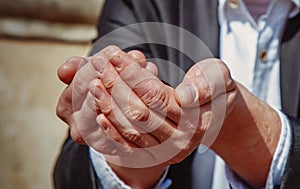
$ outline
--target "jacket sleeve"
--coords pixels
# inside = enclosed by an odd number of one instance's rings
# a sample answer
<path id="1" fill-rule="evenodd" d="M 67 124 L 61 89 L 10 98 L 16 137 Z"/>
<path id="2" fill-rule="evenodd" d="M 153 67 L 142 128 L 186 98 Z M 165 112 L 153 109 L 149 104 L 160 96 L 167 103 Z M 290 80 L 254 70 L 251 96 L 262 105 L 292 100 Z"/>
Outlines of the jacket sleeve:
<path id="1" fill-rule="evenodd" d="M 149 46 L 146 44 L 137 44 L 137 42 L 144 42 L 144 37 L 143 32 L 140 27 L 131 25 L 141 22 L 146 21 L 138 16 L 136 9 L 141 9 L 141 4 L 134 1 L 126 0 L 108 0 L 105 4 L 97 26 L 98 34 L 97 38 L 93 40 L 94 44 L 91 50 L 90 55 L 94 54 L 98 52 L 102 49 L 109 45 L 115 45 L 119 46 L 122 50 L 128 51 L 133 49 L 142 51 L 144 53 L 149 57 L 150 55 Z M 146 7 L 147 3 L 144 3 Z"/>
<path id="2" fill-rule="evenodd" d="M 57 189 L 101 189 L 100 183 L 98 181 L 92 165 L 91 161 L 89 157 L 89 150 L 88 146 L 76 144 L 71 138 L 69 133 L 64 143 L 60 153 L 53 171 L 53 180 L 54 188 Z"/>
<path id="3" fill-rule="evenodd" d="M 288 157 L 283 176 L 281 185 L 281 189 L 285 189 L 300 188 L 300 179 L 299 181 L 300 175 L 300 120 L 293 118 L 290 117 L 290 122 L 292 133 L 292 142 Z"/>

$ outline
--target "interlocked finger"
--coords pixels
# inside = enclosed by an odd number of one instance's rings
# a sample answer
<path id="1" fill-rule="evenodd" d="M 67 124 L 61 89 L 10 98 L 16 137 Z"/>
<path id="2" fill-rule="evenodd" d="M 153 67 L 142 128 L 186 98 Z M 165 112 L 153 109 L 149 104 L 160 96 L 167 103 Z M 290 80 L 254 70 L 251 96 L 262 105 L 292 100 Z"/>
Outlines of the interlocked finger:
<path id="1" fill-rule="evenodd" d="M 151 134 L 138 132 L 138 128 L 130 122 L 124 114 L 124 113 L 119 106 L 105 88 L 101 81 L 99 80 L 95 80 L 91 82 L 90 86 L 90 90 L 92 94 L 96 97 L 96 101 L 98 106 L 100 110 L 108 119 L 111 123 L 120 133 L 126 140 L 138 146 L 143 148 L 157 145 L 158 143 L 157 139 L 153 136 Z"/>

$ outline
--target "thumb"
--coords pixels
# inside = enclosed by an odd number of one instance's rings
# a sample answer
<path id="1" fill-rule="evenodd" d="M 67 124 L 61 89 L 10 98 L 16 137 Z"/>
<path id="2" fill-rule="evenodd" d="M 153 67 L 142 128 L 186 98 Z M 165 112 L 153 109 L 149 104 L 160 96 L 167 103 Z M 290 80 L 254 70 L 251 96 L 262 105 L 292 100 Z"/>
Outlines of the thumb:
<path id="1" fill-rule="evenodd" d="M 200 104 L 198 102 L 198 94 L 197 90 L 194 85 L 190 82 L 184 81 L 184 82 L 177 86 L 175 90 L 175 98 L 178 104 L 183 107 L 194 107 Z"/>
<path id="2" fill-rule="evenodd" d="M 72 57 L 69 59 L 63 64 L 58 68 L 57 73 L 58 76 L 61 81 L 68 85 L 71 83 L 77 71 L 84 65 L 88 62 L 88 58 L 78 57 Z"/>
<path id="3" fill-rule="evenodd" d="M 228 92 L 235 89 L 235 84 L 231 77 L 230 72 L 227 66 L 222 61 L 215 59 L 208 59 L 199 62 L 192 67 L 190 69 L 187 73 L 185 77 L 183 82 L 175 89 L 177 102 L 184 107 L 195 107 L 200 106 L 209 102 L 214 98 L 221 94 Z"/>

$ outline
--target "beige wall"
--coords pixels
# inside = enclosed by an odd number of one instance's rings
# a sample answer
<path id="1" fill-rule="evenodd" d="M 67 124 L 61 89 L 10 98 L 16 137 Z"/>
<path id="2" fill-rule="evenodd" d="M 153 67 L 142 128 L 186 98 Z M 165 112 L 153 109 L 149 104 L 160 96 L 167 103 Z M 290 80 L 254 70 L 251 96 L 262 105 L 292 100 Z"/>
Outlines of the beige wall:
<path id="1" fill-rule="evenodd" d="M 86 55 L 90 47 L 89 41 L 96 36 L 96 29 L 95 24 L 104 1 L 103 0 L 7 0 L 1 0 L 0 7 L 0 189 L 52 189 L 51 176 L 54 163 L 66 133 L 67 126 L 55 116 L 55 108 L 59 95 L 65 86 L 59 81 L 56 75 L 57 68 L 68 58 L 73 55 L 82 56 Z"/>
<path id="2" fill-rule="evenodd" d="M 56 73 L 57 68 L 61 64 L 69 57 L 73 55 L 82 56 L 86 54 L 89 48 L 89 44 L 78 44 L 62 43 L 47 41 L 26 40 L 6 39 L 0 38 L 0 139 L 0 189 L 47 189 L 51 188 L 51 177 L 52 166 L 57 154 L 62 141 L 65 135 L 66 125 L 55 116 L 55 108 L 59 93 L 63 90 L 64 86 L 57 78 Z"/>
<path id="3" fill-rule="evenodd" d="M 90 24 L 94 24 L 97 22 L 98 16 L 99 11 L 104 0 L 1 0 L 0 13 L 0 17 L 4 16 L 17 17 L 24 17 L 34 19 L 39 19 L 55 21 L 62 22 L 83 23 Z"/>
<path id="4" fill-rule="evenodd" d="M 0 5 L 0 36 L 4 36 L 41 39 L 42 38 L 73 42 L 88 42 L 96 36 L 95 26 L 103 6 L 104 0 L 12 0 L 1 0 Z"/>
<path id="5" fill-rule="evenodd" d="M 68 58 L 73 55 L 82 56 L 86 55 L 90 47 L 89 41 L 96 36 L 96 29 L 95 24 L 104 1 L 102 0 L 1 0 L 0 7 L 0 189 L 52 189 L 51 176 L 54 163 L 66 133 L 67 126 L 56 117 L 55 110 L 58 97 L 65 86 L 59 81 L 56 75 L 57 68 Z"/>

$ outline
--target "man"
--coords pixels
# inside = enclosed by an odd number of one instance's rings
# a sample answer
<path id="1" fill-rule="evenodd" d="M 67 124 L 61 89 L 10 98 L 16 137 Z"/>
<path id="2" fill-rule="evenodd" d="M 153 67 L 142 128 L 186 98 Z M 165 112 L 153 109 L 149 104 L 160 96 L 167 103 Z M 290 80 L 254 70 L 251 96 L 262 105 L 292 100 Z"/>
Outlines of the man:
<path id="1" fill-rule="evenodd" d="M 216 57 L 220 57 L 227 60 L 228 64 L 231 62 L 241 62 L 242 58 L 239 57 L 247 58 L 255 62 L 254 68 L 246 64 L 250 69 L 259 74 L 255 74 L 246 76 L 253 79 L 249 86 L 245 80 L 244 84 L 263 100 L 274 102 L 273 106 L 280 104 L 278 98 L 271 98 L 269 93 L 276 94 L 281 88 L 281 101 L 283 112 L 296 117 L 298 116 L 298 94 L 299 90 L 293 81 L 295 77 L 298 77 L 299 68 L 293 68 L 296 64 L 298 54 L 293 52 L 299 43 L 299 9 L 297 1 L 275 1 L 268 12 L 270 18 L 277 12 L 284 16 L 273 19 L 261 19 L 262 26 L 270 26 L 274 31 L 274 39 L 266 34 L 268 30 L 263 28 L 258 29 L 258 34 L 262 39 L 258 38 L 257 43 L 264 42 L 264 47 L 272 49 L 275 41 L 283 36 L 281 43 L 276 45 L 281 46 L 280 69 L 281 87 L 276 86 L 273 91 L 261 92 L 270 84 L 276 84 L 276 80 L 272 79 L 272 75 L 280 74 L 276 70 L 276 63 L 279 58 L 275 56 L 273 63 L 268 68 L 268 58 L 272 57 L 272 52 L 264 50 L 258 53 L 259 61 L 255 57 L 251 57 L 236 55 L 230 51 L 240 52 L 237 45 L 226 49 L 224 44 L 229 45 L 236 41 L 235 35 L 231 36 L 230 29 L 234 33 L 237 28 L 235 20 L 239 18 L 240 23 L 247 22 L 254 25 L 254 21 L 242 20 L 246 17 L 239 17 L 239 11 L 246 11 L 244 4 L 240 1 L 219 1 L 219 5 L 217 1 L 187 1 L 189 2 L 178 1 L 107 1 L 100 23 L 99 32 L 101 36 L 119 27 L 138 22 L 162 22 L 177 25 L 191 32 L 201 39 L 206 44 Z M 81 183 L 83 188 L 89 187 L 92 188 L 99 184 L 92 168 L 87 147 L 75 145 L 68 137 L 57 165 L 55 177 L 55 183 L 58 188 L 69 187 L 76 187 L 80 188 Z M 264 108 L 260 110 L 255 107 L 253 112 L 272 116 L 265 116 L 260 120 L 254 121 L 268 125 L 276 125 L 273 127 L 269 127 L 273 133 L 267 137 L 273 136 L 274 141 L 263 140 L 262 144 L 271 144 L 265 148 L 255 148 L 264 151 L 269 148 L 270 152 L 267 156 L 252 164 L 243 163 L 231 158 L 233 153 L 227 154 L 220 149 L 215 149 L 225 160 L 229 166 L 251 185 L 261 187 L 265 184 L 271 163 L 276 164 L 272 159 L 277 143 L 281 143 L 279 139 L 281 125 L 278 120 L 279 116 L 270 108 L 262 105 Z M 298 127 L 293 124 L 299 125 L 290 117 L 286 128 L 293 130 L 292 145 L 282 143 L 290 148 L 289 156 L 285 166 L 285 160 L 281 164 L 285 169 L 284 178 L 274 182 L 273 185 L 278 185 L 282 179 L 281 188 L 297 188 L 297 176 L 299 176 L 299 170 L 295 167 L 299 163 L 296 157 L 299 156 L 297 148 L 297 135 L 299 135 Z M 195 187 L 192 171 L 194 166 L 193 158 L 197 159 L 197 155 L 192 155 L 177 165 L 171 166 L 169 171 L 173 183 L 171 187 L 178 188 L 190 188 Z M 173 49 L 158 45 L 147 44 L 147 45 L 134 46 L 150 57 L 160 58 L 174 62 L 186 71 L 193 65 L 185 57 L 177 58 L 183 56 Z M 60 105 L 66 105 L 66 97 L 71 98 L 70 90 L 66 90 L 61 97 Z M 249 177 L 250 168 L 257 168 L 259 163 L 264 164 L 260 173 L 257 169 L 253 178 Z M 64 111 L 58 111 L 58 115 L 71 125 L 71 121 L 66 118 L 71 114 Z M 248 93 L 239 92 L 246 98 L 246 105 L 248 100 L 261 104 Z M 251 159 L 251 157 L 247 157 L 242 148 L 240 148 L 239 158 L 243 157 Z M 96 45 L 93 51 L 95 53 L 107 45 L 103 42 L 102 47 Z M 239 77 L 234 74 L 242 73 L 247 74 L 241 71 L 241 66 L 239 66 L 238 71 L 233 71 L 233 77 Z M 68 78 L 66 82 L 70 83 L 74 74 L 74 69 Z M 253 18 L 259 17 L 260 14 L 252 10 Z M 236 117 L 232 117 L 232 119 L 226 119 L 232 123 L 236 122 Z M 287 117 L 281 116 L 281 123 L 285 124 L 284 121 Z M 217 174 L 210 171 L 209 178 Z M 234 146 L 231 140 L 231 146 L 229 142 L 228 150 Z M 261 155 L 259 150 L 251 155 Z M 95 170 L 98 174 L 94 159 L 92 158 Z M 230 69 L 235 69 L 235 65 L 229 65 Z M 104 178 L 100 178 L 100 183 L 103 185 Z M 242 88 L 238 88 L 239 91 L 248 91 Z M 264 131 L 259 130 L 256 134 L 260 133 L 264 134 Z M 117 44 L 116 41 L 110 41 L 111 44 Z M 210 185 L 217 183 L 218 181 L 210 182 Z M 239 124 L 242 124 L 244 120 L 239 120 Z M 66 176 L 74 171 L 77 173 Z M 241 53 L 249 51 L 242 49 Z M 261 75 L 267 75 L 261 80 Z M 257 64 L 257 62 L 266 63 L 267 64 Z M 281 10 L 277 7 L 286 7 Z M 291 67 L 294 74 L 289 74 L 291 71 Z M 66 162 L 70 165 L 61 165 Z M 72 132 L 76 133 L 73 126 Z M 250 28 L 249 33 L 254 32 Z M 264 119 L 269 120 L 265 124 Z M 277 180 L 276 175 L 272 179 Z M 72 108 L 67 111 L 73 112 Z M 243 40 L 239 37 L 237 41 Z M 252 88 L 251 85 L 258 85 Z M 280 171 L 274 175 L 278 174 L 281 175 Z M 291 59 L 291 54 L 295 57 Z M 73 61 L 78 63 L 78 59 Z M 209 170 L 213 169 L 213 164 Z M 197 169 L 201 172 L 201 167 Z M 263 113 L 259 112 L 263 109 Z M 248 166 L 249 169 L 244 170 Z M 92 181 L 88 180 L 92 177 Z M 163 75 L 159 69 L 160 74 Z"/>

